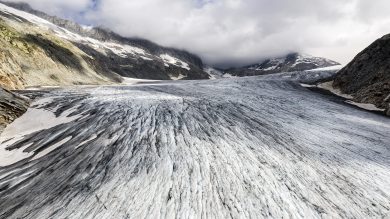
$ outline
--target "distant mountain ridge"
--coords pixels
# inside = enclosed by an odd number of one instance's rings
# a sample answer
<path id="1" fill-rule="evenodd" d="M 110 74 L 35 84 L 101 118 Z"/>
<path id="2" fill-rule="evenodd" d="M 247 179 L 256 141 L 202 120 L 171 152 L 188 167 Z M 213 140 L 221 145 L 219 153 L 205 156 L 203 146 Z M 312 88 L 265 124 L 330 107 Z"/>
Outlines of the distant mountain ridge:
<path id="1" fill-rule="evenodd" d="M 328 67 L 333 66 L 337 66 L 341 64 L 332 60 L 320 57 L 316 57 L 309 55 L 297 53 L 290 53 L 283 57 L 267 59 L 259 63 L 254 64 L 238 68 L 233 68 L 225 70 L 225 73 L 235 76 L 247 76 L 269 74 L 285 72 L 302 71 Z"/>
<path id="2" fill-rule="evenodd" d="M 223 70 L 212 68 L 205 66 L 199 57 L 186 51 L 165 47 L 144 39 L 123 37 L 107 29 L 100 27 L 88 27 L 32 9 L 27 3 L 4 2 L 0 1 L 0 24 L 3 24 L 6 35 L 13 31 L 14 38 L 7 40 L 9 38 L 0 39 L 0 45 L 7 49 L 0 54 L 7 66 L 7 75 L 0 69 L 0 84 L 11 89 L 20 88 L 24 86 L 86 84 L 97 84 L 116 83 L 121 80 L 120 76 L 145 79 L 166 80 L 193 79 L 212 79 L 239 76 L 248 76 L 308 70 L 338 65 L 340 64 L 328 59 L 296 53 L 292 53 L 280 58 L 273 58 L 248 66 Z M 29 47 L 32 53 L 40 53 L 30 58 L 20 53 L 25 46 Z M 2 78 L 7 80 L 2 83 Z M 31 49 L 32 44 L 35 49 Z"/>
<path id="3" fill-rule="evenodd" d="M 124 37 L 110 30 L 103 27 L 87 27 L 79 24 L 73 21 L 68 20 L 60 18 L 56 16 L 52 16 L 40 11 L 33 9 L 29 4 L 25 3 L 4 2 L 0 1 L 2 3 L 14 8 L 33 14 L 46 20 L 58 26 L 85 37 L 90 37 L 102 41 L 116 41 L 136 46 L 139 46 L 147 48 L 150 51 L 154 53 L 161 53 L 166 52 L 171 53 L 174 55 L 182 56 L 186 61 L 193 62 L 200 68 L 203 64 L 202 60 L 197 56 L 186 51 L 168 47 L 164 47 L 145 39 Z"/>

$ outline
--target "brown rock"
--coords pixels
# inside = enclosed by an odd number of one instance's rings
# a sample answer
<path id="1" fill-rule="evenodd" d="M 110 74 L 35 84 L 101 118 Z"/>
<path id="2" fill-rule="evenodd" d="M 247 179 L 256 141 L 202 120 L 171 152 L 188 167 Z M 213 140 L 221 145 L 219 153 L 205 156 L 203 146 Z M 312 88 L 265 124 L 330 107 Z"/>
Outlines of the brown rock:
<path id="1" fill-rule="evenodd" d="M 0 87 L 0 134 L 8 124 L 12 122 L 26 112 L 30 102 L 28 98 L 22 96 L 9 91 L 4 89 Z"/>
<path id="2" fill-rule="evenodd" d="M 377 107 L 386 109 L 390 108 L 386 99 L 390 94 L 390 38 L 390 34 L 377 40 L 372 44 L 356 56 L 349 64 L 339 71 L 335 78 L 333 85 L 335 88 L 339 88 L 342 92 L 353 95 L 356 102 L 370 103 L 376 105 Z M 387 111 L 388 115 L 390 112 Z"/>

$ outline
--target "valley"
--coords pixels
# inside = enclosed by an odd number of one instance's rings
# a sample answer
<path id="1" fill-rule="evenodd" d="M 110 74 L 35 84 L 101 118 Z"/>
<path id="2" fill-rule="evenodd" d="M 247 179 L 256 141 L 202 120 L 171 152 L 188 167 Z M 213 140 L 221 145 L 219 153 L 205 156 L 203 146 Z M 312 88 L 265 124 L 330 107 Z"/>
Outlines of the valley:
<path id="1" fill-rule="evenodd" d="M 287 75 L 270 79 L 264 76 L 204 81 L 155 82 L 131 85 L 47 89 L 20 92 L 34 100 L 28 112 L 8 127 L 2 136 L 0 160 L 8 162 L 0 168 L 0 218 L 64 218 L 191 217 L 215 217 L 219 218 L 256 217 L 302 217 L 319 218 L 328 217 L 353 218 L 384 217 L 389 216 L 390 202 L 390 147 L 390 124 L 388 118 L 350 106 L 326 95 L 313 92 L 299 85 L 313 79 L 296 75 L 296 80 L 285 79 Z M 317 80 L 327 74 L 317 73 Z M 41 126 L 41 116 L 48 119 Z"/>
<path id="2" fill-rule="evenodd" d="M 347 65 L 322 57 L 305 54 L 305 50 L 320 54 L 331 54 L 342 50 L 333 47 L 357 44 L 341 37 L 322 44 L 324 31 L 318 31 L 310 41 L 304 35 L 314 31 L 292 34 L 298 26 L 289 25 L 302 19 L 284 18 L 259 23 L 255 18 L 225 20 L 225 14 L 217 20 L 224 20 L 222 26 L 206 17 L 198 25 L 182 28 L 186 22 L 192 22 L 196 13 L 181 13 L 190 19 L 172 19 L 156 28 L 136 19 L 122 21 L 125 28 L 111 27 L 127 35 L 122 36 L 103 26 L 87 26 L 85 18 L 106 9 L 101 1 L 93 1 L 73 18 L 81 24 L 33 9 L 28 4 L 11 1 L 0 1 L 0 219 L 17 218 L 217 218 L 390 218 L 390 34 L 381 37 L 361 52 Z M 136 36 L 138 23 L 158 37 L 172 22 L 175 28 L 170 30 L 165 46 Z M 237 22 L 242 32 L 234 28 L 232 42 L 226 27 Z M 193 9 L 198 12 L 217 1 L 206 1 Z M 183 49 L 189 46 L 196 51 L 202 51 L 199 56 Z M 131 8 L 136 6 L 135 0 L 122 5 Z M 284 23 L 289 24 L 282 32 L 276 30 Z M 213 25 L 209 31 L 198 30 L 204 26 Z M 226 4 L 232 9 L 244 4 Z M 263 37 L 246 38 L 256 33 Z M 180 45 L 174 49 L 168 45 Z"/>

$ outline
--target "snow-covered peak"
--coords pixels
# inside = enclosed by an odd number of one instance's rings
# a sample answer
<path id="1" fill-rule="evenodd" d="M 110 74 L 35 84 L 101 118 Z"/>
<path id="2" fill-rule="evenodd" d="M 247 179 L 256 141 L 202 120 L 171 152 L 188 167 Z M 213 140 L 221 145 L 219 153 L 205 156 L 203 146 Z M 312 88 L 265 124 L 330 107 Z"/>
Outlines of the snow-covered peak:
<path id="1" fill-rule="evenodd" d="M 296 53 L 291 53 L 285 56 L 267 59 L 261 62 L 243 67 L 237 68 L 233 68 L 225 70 L 225 75 L 230 74 L 236 76 L 247 76 L 260 75 L 280 73 L 285 72 L 302 71 L 306 71 L 316 69 L 320 69 L 327 68 L 333 66 L 340 66 L 340 64 L 334 61 L 325 58 L 312 56 L 311 55 Z"/>
<path id="2" fill-rule="evenodd" d="M 291 53 L 284 57 L 268 59 L 258 64 L 251 65 L 247 67 L 247 69 L 257 71 L 274 72 L 293 71 L 310 70 L 314 69 L 327 67 L 331 66 L 340 65 L 340 64 L 334 61 L 325 58 L 312 56 L 307 54 Z"/>
<path id="3" fill-rule="evenodd" d="M 324 58 L 320 57 L 316 57 L 306 54 L 297 54 L 296 57 L 295 61 L 292 66 L 293 67 L 294 67 L 300 64 L 313 64 L 320 68 L 338 65 L 340 65 L 340 64 L 331 60 Z"/>

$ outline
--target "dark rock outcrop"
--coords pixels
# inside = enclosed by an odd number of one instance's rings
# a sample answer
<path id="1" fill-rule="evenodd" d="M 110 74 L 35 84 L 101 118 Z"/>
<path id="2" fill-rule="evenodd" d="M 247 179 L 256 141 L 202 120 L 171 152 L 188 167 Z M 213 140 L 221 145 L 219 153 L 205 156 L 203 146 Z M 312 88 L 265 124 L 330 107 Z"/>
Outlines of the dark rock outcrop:
<path id="1" fill-rule="evenodd" d="M 26 112 L 29 105 L 29 101 L 28 98 L 22 96 L 6 90 L 0 87 L 0 133 L 3 131 L 6 126 L 12 122 L 17 118 Z"/>
<path id="2" fill-rule="evenodd" d="M 357 55 L 349 64 L 339 71 L 335 78 L 333 85 L 335 88 L 339 88 L 344 93 L 350 94 L 354 97 L 354 101 L 364 103 L 369 103 L 373 104 L 379 108 L 385 109 L 388 116 L 390 116 L 390 33 L 377 40 Z"/>

